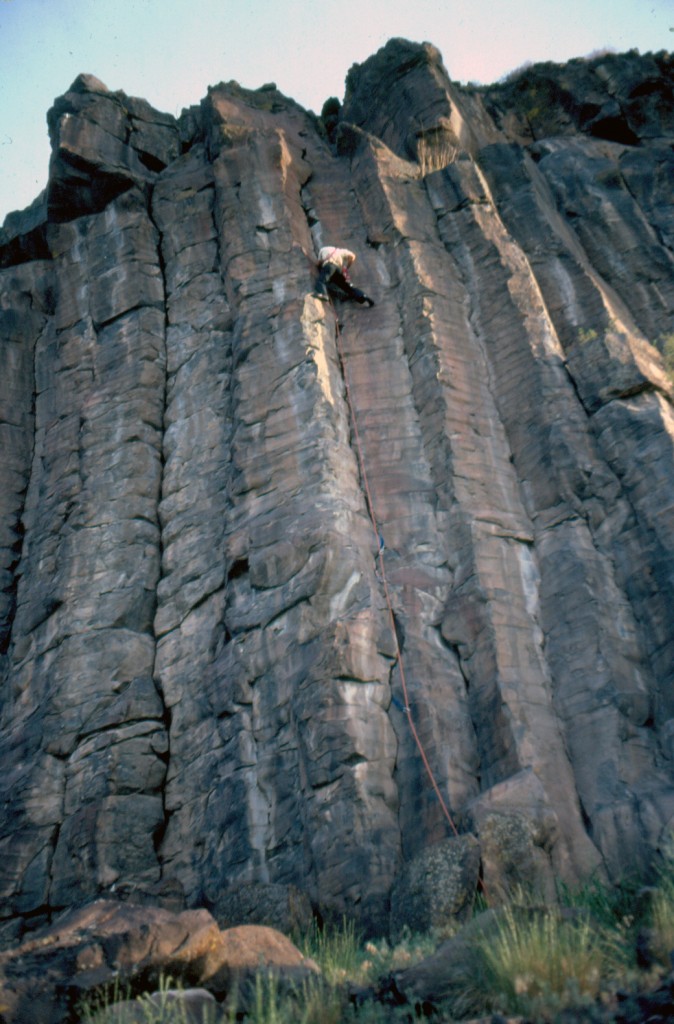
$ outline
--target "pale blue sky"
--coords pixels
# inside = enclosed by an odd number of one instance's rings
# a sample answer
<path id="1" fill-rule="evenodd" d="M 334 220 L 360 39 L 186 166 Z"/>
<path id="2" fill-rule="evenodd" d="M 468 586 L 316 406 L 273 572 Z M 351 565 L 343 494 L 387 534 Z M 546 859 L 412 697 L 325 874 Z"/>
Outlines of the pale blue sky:
<path id="1" fill-rule="evenodd" d="M 526 61 L 563 61 L 607 47 L 620 52 L 635 48 L 642 52 L 674 49 L 674 0 L 0 0 L 0 224 L 9 211 L 26 207 L 46 184 L 49 156 L 46 115 L 55 98 L 64 93 L 80 72 L 93 73 L 111 89 L 145 98 L 158 109 L 179 115 L 182 108 L 200 102 L 208 86 L 233 79 L 251 89 L 274 80 L 283 93 L 318 113 L 328 96 L 343 96 L 345 77 L 351 65 L 365 60 L 393 36 L 432 42 L 440 49 L 452 80 L 490 83 Z"/>

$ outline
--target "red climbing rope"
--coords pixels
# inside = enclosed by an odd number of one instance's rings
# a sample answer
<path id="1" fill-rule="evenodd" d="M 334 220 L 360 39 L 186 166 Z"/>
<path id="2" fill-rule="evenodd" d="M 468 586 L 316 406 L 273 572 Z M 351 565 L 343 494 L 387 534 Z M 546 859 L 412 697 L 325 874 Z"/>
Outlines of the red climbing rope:
<path id="1" fill-rule="evenodd" d="M 396 661 L 398 666 L 405 703 L 405 710 L 409 723 L 410 729 L 431 784 L 440 804 L 442 811 L 456 837 L 459 835 L 439 787 L 413 720 L 409 699 L 403 662 L 385 568 L 384 551 L 367 474 L 364 456 L 359 434 L 356 414 L 352 398 L 341 339 L 340 324 L 332 300 L 330 304 L 336 322 L 336 344 L 345 384 L 347 401 L 350 413 L 360 472 L 366 497 L 367 507 L 374 531 L 377 546 L 381 581 L 390 619 L 392 632 L 394 638 Z"/>

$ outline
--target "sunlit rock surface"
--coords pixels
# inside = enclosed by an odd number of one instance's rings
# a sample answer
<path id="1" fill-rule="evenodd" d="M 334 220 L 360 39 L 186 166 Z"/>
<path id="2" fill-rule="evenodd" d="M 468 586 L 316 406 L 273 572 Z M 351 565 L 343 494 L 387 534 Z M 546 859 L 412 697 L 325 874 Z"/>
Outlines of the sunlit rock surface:
<path id="1" fill-rule="evenodd" d="M 323 914 L 353 914 L 371 929 L 386 927 L 395 882 L 422 851 L 452 834 L 410 729 L 412 722 L 455 825 L 481 842 L 484 882 L 499 890 L 523 864 L 542 892 L 559 876 L 571 884 L 597 869 L 615 878 L 650 859 L 674 814 L 674 424 L 671 383 L 659 354 L 674 330 L 674 68 L 668 55 L 625 55 L 530 68 L 508 83 L 481 90 L 452 83 L 435 48 L 396 40 L 349 74 L 339 121 L 328 126 L 268 85 L 254 93 L 223 83 L 177 120 L 83 75 L 48 113 L 53 152 L 48 189 L 27 211 L 9 216 L 0 237 L 0 413 L 1 735 L 0 889 L 7 936 L 83 899 L 113 890 L 212 909 L 239 885 L 305 892 Z M 315 254 L 323 244 L 344 244 L 358 254 L 352 278 L 377 300 L 373 310 L 340 303 L 334 312 L 312 296 Z"/>

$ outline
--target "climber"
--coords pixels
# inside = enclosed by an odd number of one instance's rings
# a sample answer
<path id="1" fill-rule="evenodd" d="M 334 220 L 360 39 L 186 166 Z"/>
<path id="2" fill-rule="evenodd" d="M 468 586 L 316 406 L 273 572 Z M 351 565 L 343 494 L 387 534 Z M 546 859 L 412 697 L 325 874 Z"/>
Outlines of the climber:
<path id="1" fill-rule="evenodd" d="M 370 307 L 374 306 L 374 301 L 361 290 L 351 285 L 349 278 L 349 269 L 357 257 L 348 249 L 327 246 L 320 249 L 318 256 L 319 273 L 315 286 L 314 295 L 325 301 L 329 301 L 331 291 L 338 297 L 344 297 L 352 299 L 360 304 L 366 304 Z"/>

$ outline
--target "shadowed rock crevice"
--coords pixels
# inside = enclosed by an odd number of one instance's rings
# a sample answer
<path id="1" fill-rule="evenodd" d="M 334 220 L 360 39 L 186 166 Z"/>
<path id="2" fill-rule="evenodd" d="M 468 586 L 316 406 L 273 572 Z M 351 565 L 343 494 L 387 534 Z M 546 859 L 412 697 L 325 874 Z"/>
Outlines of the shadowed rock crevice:
<path id="1" fill-rule="evenodd" d="M 0 490 L 0 678 L 2 682 L 0 872 L 3 919 L 12 934 L 61 908 L 106 891 L 209 909 L 224 922 L 242 891 L 256 915 L 287 913 L 298 889 L 324 921 L 351 914 L 370 932 L 387 930 L 393 893 L 436 864 L 453 864 L 449 828 L 410 730 L 410 712 L 432 771 L 487 888 L 516 884 L 519 863 L 553 899 L 555 877 L 573 885 L 598 869 L 616 880 L 635 863 L 649 864 L 674 816 L 672 669 L 674 495 L 672 385 L 663 361 L 674 305 L 671 60 L 667 55 L 613 55 L 534 68 L 491 88 L 452 83 L 434 46 L 394 40 L 348 74 L 345 104 L 329 106 L 329 127 L 271 86 L 253 92 L 222 82 L 178 120 L 81 75 L 48 114 L 53 150 L 48 191 L 26 211 L 9 216 L 0 235 L 0 327 L 7 355 L 0 387 L 0 435 L 5 453 Z M 337 301 L 334 312 L 313 296 L 316 254 L 323 244 L 345 245 L 358 254 L 352 276 L 376 301 L 372 309 Z"/>

